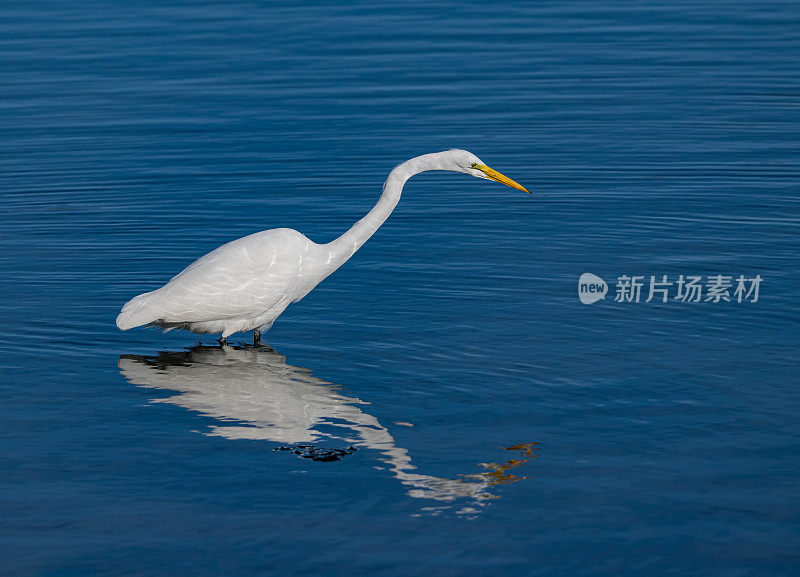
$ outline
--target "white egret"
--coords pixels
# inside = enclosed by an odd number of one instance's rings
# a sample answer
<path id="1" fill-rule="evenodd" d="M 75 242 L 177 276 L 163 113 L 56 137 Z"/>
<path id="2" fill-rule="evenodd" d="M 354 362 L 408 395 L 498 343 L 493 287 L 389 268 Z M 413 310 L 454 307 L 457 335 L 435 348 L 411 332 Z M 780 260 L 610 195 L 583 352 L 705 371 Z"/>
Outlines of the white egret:
<path id="1" fill-rule="evenodd" d="M 161 288 L 136 296 L 125 304 L 116 320 L 118 329 L 126 330 L 142 325 L 155 326 L 167 329 L 179 328 L 199 333 L 221 333 L 220 343 L 233 333 L 254 330 L 254 344 L 260 343 L 260 336 L 291 303 L 298 302 L 323 280 L 347 261 L 382 225 L 398 203 L 405 182 L 414 175 L 431 170 L 462 172 L 478 178 L 490 179 L 525 192 L 530 192 L 519 184 L 487 166 L 469 151 L 455 149 L 421 156 L 406 161 L 393 169 L 384 184 L 382 195 L 373 209 L 344 234 L 327 244 L 317 244 L 293 229 L 281 228 L 262 231 L 230 242 L 199 258 Z"/>

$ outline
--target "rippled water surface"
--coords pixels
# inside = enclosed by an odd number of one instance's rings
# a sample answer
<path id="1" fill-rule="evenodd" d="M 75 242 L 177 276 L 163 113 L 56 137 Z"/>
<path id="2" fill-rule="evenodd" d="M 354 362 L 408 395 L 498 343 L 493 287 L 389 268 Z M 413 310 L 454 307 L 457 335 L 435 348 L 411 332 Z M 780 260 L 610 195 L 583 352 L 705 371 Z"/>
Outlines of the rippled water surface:
<path id="1" fill-rule="evenodd" d="M 794 2 L 409 4 L 335 3 L 280 4 L 168 2 L 5 3 L 0 9 L 0 240 L 2 377 L 0 393 L 0 563 L 3 575 L 469 576 L 498 575 L 795 575 L 799 572 L 798 391 L 800 208 L 800 10 Z M 375 203 L 388 170 L 407 157 L 453 147 L 465 148 L 536 192 L 533 197 L 465 175 L 430 173 L 412 179 L 392 217 L 353 259 L 277 321 L 262 349 L 243 346 L 251 335 L 236 335 L 228 348 L 186 332 L 116 331 L 113 319 L 127 298 L 159 286 L 197 257 L 229 240 L 266 228 L 290 226 L 323 243 L 339 235 Z M 758 302 L 670 302 L 646 301 L 649 275 L 762 276 Z M 576 281 L 588 271 L 610 284 L 605 300 L 581 305 Z M 646 278 L 640 303 L 614 302 L 615 287 L 623 274 Z"/>

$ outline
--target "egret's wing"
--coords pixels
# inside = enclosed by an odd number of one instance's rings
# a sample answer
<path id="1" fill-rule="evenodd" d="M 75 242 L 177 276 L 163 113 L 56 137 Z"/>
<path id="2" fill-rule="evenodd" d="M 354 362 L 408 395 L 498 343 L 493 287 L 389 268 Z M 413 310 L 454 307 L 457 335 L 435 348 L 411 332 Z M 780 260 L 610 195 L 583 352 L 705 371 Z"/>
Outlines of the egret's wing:
<path id="1" fill-rule="evenodd" d="M 124 307 L 120 317 L 127 320 L 122 324 L 130 326 L 158 321 L 169 323 L 186 323 L 242 317 L 256 317 L 271 309 L 288 304 L 294 296 L 300 281 L 300 266 L 309 242 L 302 234 L 286 229 L 276 229 L 254 234 L 224 245 L 195 261 L 161 288 L 134 298 Z"/>
<path id="2" fill-rule="evenodd" d="M 163 299 L 164 319 L 169 322 L 186 322 L 244 316 L 256 316 L 291 298 L 298 286 L 302 249 L 297 242 L 285 235 L 259 233 L 224 245 L 201 258 L 179 274 L 160 290 Z"/>

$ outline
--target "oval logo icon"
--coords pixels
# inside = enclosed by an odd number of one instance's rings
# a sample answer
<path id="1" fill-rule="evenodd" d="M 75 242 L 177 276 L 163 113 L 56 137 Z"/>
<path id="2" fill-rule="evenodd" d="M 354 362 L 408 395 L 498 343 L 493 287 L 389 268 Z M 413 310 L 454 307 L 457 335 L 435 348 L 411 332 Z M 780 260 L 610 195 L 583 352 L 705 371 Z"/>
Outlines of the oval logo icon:
<path id="1" fill-rule="evenodd" d="M 580 277 L 578 283 L 578 294 L 580 301 L 584 304 L 591 304 L 599 300 L 604 299 L 608 290 L 608 286 L 603 279 L 591 273 L 583 273 Z"/>

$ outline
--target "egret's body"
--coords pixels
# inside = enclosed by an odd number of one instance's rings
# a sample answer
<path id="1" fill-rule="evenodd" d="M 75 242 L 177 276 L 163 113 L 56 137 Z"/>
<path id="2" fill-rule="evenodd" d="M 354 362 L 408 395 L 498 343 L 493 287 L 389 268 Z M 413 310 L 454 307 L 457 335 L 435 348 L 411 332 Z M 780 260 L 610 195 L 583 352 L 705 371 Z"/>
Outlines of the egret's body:
<path id="1" fill-rule="evenodd" d="M 452 150 L 420 156 L 402 163 L 391 172 L 384 185 L 383 193 L 375 207 L 342 236 L 327 244 L 317 244 L 295 230 L 283 228 L 263 231 L 230 242 L 201 257 L 159 289 L 136 296 L 125 304 L 116 321 L 121 331 L 142 325 L 185 329 L 200 333 L 221 333 L 223 340 L 235 332 L 255 330 L 257 339 L 291 303 L 299 301 L 324 279 L 346 262 L 374 233 L 389 216 L 399 201 L 405 182 L 413 175 L 430 170 L 446 170 L 466 173 L 476 177 L 495 180 L 527 192 L 523 187 L 484 165 L 475 155 L 463 150 Z"/>

